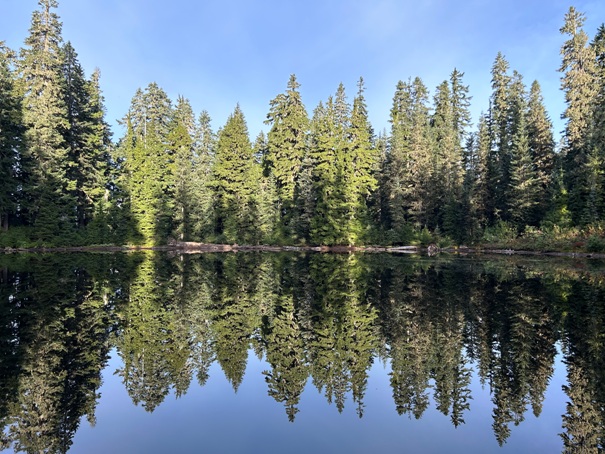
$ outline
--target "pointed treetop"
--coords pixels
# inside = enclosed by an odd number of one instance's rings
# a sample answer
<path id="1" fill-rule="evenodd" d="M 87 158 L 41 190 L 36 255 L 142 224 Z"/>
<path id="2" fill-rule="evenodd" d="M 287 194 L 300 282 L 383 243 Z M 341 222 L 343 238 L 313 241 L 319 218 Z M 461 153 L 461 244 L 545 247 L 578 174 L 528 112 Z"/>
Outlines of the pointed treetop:
<path id="1" fill-rule="evenodd" d="M 564 25 L 560 28 L 560 32 L 564 34 L 576 35 L 583 26 L 586 19 L 585 15 L 576 10 L 572 5 L 566 14 L 564 18 Z"/>
<path id="2" fill-rule="evenodd" d="M 288 82 L 287 87 L 290 91 L 296 91 L 300 86 L 300 82 L 299 84 L 297 80 L 295 74 L 291 74 Z"/>

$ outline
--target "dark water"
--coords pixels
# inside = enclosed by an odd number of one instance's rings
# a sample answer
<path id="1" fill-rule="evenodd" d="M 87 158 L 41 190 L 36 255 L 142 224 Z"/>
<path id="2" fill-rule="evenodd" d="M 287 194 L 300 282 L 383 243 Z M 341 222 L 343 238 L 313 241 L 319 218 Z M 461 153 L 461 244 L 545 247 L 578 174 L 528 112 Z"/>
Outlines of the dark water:
<path id="1" fill-rule="evenodd" d="M 3 448 L 10 452 L 145 453 L 166 452 L 256 453 L 287 452 L 513 452 L 517 453 L 598 452 L 603 449 L 605 412 L 605 264 L 599 262 L 374 255 L 218 254 L 176 256 L 145 253 L 133 254 L 12 255 L 0 257 L 0 416 Z"/>

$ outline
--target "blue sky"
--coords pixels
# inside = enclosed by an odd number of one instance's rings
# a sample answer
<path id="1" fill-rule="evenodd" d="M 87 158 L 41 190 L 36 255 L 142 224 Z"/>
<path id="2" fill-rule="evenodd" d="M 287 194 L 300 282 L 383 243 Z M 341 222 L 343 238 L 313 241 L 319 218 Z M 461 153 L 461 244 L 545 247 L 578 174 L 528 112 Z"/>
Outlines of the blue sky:
<path id="1" fill-rule="evenodd" d="M 377 131 L 389 127 L 388 117 L 396 82 L 419 75 L 431 91 L 456 68 L 466 73 L 464 79 L 470 90 L 474 118 L 487 109 L 490 92 L 490 69 L 498 50 L 504 54 L 511 66 L 522 74 L 528 87 L 535 78 L 542 86 L 546 105 L 558 133 L 563 127 L 560 115 L 564 108 L 563 95 L 560 91 L 559 51 L 564 38 L 559 32 L 565 14 L 571 4 L 568 0 L 470 0 L 466 1 L 438 0 L 321 0 L 292 1 L 286 0 L 251 1 L 235 0 L 59 0 L 58 13 L 63 23 L 63 38 L 72 42 L 88 75 L 97 67 L 102 71 L 101 85 L 106 99 L 107 117 L 118 139 L 122 132 L 115 122 L 125 114 L 136 89 L 156 81 L 174 100 L 179 94 L 188 97 L 197 115 L 204 109 L 210 113 L 214 130 L 222 126 L 238 101 L 246 117 L 252 141 L 261 130 L 272 98 L 285 90 L 289 75 L 295 73 L 301 85 L 300 91 L 310 116 L 319 100 L 326 100 L 342 81 L 352 102 L 358 78 L 363 75 L 371 123 Z M 37 8 L 37 0 L 0 0 L 0 39 L 13 49 L 21 47 L 30 25 L 31 12 Z M 584 28 L 591 37 L 605 18 L 605 1 L 582 0 L 572 4 L 588 17 Z"/>

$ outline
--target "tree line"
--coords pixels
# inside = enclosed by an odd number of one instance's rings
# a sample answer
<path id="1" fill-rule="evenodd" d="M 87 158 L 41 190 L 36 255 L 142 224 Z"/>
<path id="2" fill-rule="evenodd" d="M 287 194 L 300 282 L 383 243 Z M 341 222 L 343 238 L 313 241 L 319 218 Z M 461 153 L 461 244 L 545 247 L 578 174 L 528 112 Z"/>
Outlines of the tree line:
<path id="1" fill-rule="evenodd" d="M 362 77 L 351 103 L 343 85 L 309 114 L 302 100 L 295 74 L 290 77 L 285 91 L 270 101 L 266 122 L 269 131 L 251 142 L 244 114 L 238 104 L 224 125 L 214 132 L 208 111 L 197 116 L 185 96 L 173 101 L 156 82 L 137 90 L 122 122 L 126 133 L 114 143 L 107 123 L 98 70 L 86 78 L 72 44 L 63 42 L 56 0 L 39 0 L 40 9 L 33 13 L 29 35 L 19 53 L 0 45 L 0 221 L 4 246 L 68 244 L 162 244 L 171 240 L 240 243 L 352 245 L 367 244 L 399 244 L 442 238 L 457 244 L 481 241 L 487 231 L 504 231 L 517 235 L 537 229 L 600 226 L 605 215 L 605 26 L 599 27 L 592 41 L 583 29 L 585 16 L 571 7 L 560 31 L 567 38 L 561 49 L 562 88 L 566 101 L 566 127 L 558 148 L 537 80 L 528 85 L 500 52 L 493 63 L 489 105 L 474 129 L 471 123 L 469 87 L 464 83 L 464 73 L 456 69 L 431 93 L 419 76 L 397 83 L 390 112 L 390 129 L 376 134 L 369 121 Z"/>

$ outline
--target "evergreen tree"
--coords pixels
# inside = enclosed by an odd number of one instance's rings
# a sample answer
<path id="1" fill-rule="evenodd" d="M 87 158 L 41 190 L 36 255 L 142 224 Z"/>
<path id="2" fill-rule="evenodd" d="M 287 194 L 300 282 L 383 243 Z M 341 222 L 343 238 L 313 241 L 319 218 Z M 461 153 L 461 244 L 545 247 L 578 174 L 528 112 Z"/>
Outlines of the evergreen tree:
<path id="1" fill-rule="evenodd" d="M 280 223 L 278 207 L 278 191 L 275 179 L 272 174 L 265 176 L 262 171 L 262 163 L 267 150 L 267 143 L 265 135 L 262 131 L 257 138 L 253 147 L 254 157 L 255 155 L 254 175 L 250 176 L 258 183 L 258 190 L 254 192 L 252 196 L 257 215 L 257 229 L 256 242 L 273 243 L 276 237 L 276 232 Z"/>
<path id="2" fill-rule="evenodd" d="M 595 80 L 595 95 L 593 99 L 590 145 L 590 150 L 592 158 L 592 181 L 590 185 L 590 204 L 598 214 L 599 219 L 603 219 L 605 215 L 605 24 L 602 24 L 598 29 L 591 45 L 596 57 Z"/>
<path id="3" fill-rule="evenodd" d="M 335 233 L 338 229 L 337 223 L 338 221 L 335 204 L 335 195 L 337 172 L 336 157 L 337 141 L 334 120 L 334 107 L 333 98 L 329 97 L 325 106 L 321 101 L 314 111 L 311 124 L 310 157 L 312 164 L 313 197 L 314 199 L 313 216 L 310 222 L 310 241 L 317 244 L 334 244 L 336 240 Z"/>
<path id="4" fill-rule="evenodd" d="M 348 153 L 350 164 L 345 167 L 347 182 L 347 198 L 351 200 L 351 206 L 347 228 L 353 236 L 350 241 L 356 243 L 360 240 L 367 239 L 371 225 L 371 219 L 368 209 L 368 203 L 372 194 L 378 187 L 376 176 L 378 168 L 378 155 L 373 143 L 373 130 L 369 121 L 366 103 L 365 104 L 363 78 L 360 78 L 358 84 L 358 92 L 353 102 L 349 132 L 350 148 Z"/>
<path id="5" fill-rule="evenodd" d="M 467 130 L 471 123 L 470 104 L 469 87 L 463 84 L 464 73 L 454 69 L 450 76 L 450 85 L 452 105 L 453 127 L 454 131 L 456 131 L 458 138 L 457 144 L 461 147 L 465 144 Z"/>
<path id="6" fill-rule="evenodd" d="M 552 209 L 552 205 L 554 193 L 553 182 L 555 167 L 555 147 L 552 129 L 552 123 L 545 109 L 539 83 L 535 81 L 531 84 L 527 108 L 527 129 L 528 145 L 536 174 L 537 182 L 535 197 L 534 219 L 538 221 L 542 220 L 548 211 Z"/>
<path id="7" fill-rule="evenodd" d="M 461 221 L 461 209 L 460 205 L 462 184 L 462 156 L 460 143 L 461 133 L 455 129 L 454 104 L 449 82 L 445 81 L 437 87 L 434 99 L 434 113 L 431 119 L 431 131 L 433 138 L 433 150 L 431 158 L 431 171 L 432 177 L 427 196 L 428 226 L 432 229 L 439 229 L 452 236 L 456 236 L 462 230 Z"/>
<path id="8" fill-rule="evenodd" d="M 173 121 L 168 138 L 169 145 L 174 161 L 173 174 L 174 186 L 173 190 L 174 200 L 173 234 L 181 241 L 190 241 L 193 229 L 191 215 L 194 210 L 192 204 L 195 200 L 193 196 L 195 172 L 194 165 L 194 150 L 195 118 L 189 101 L 183 97 L 179 97 L 175 108 Z"/>
<path id="9" fill-rule="evenodd" d="M 487 116 L 482 114 L 479 119 L 478 131 L 467 144 L 465 163 L 466 170 L 465 187 L 465 197 L 468 201 L 469 213 L 466 222 L 469 238 L 476 238 L 481 230 L 486 227 L 488 220 L 488 215 L 494 211 L 493 201 L 490 197 L 489 185 L 490 169 L 491 143 L 488 124 L 489 120 Z"/>
<path id="10" fill-rule="evenodd" d="M 511 137 L 509 101 L 510 93 L 511 78 L 508 74 L 509 64 L 502 54 L 499 52 L 492 67 L 492 93 L 490 101 L 489 123 L 491 143 L 491 148 L 488 163 L 488 185 L 490 202 L 488 206 L 489 210 L 487 214 L 488 221 L 491 225 L 498 220 L 507 218 L 506 193 L 510 185 L 510 169 L 511 153 L 510 149 Z"/>
<path id="11" fill-rule="evenodd" d="M 535 216 L 536 206 L 539 199 L 537 198 L 540 189 L 538 176 L 537 176 L 529 145 L 525 115 L 523 114 L 520 118 L 515 132 L 512 139 L 511 179 L 509 191 L 509 198 L 510 216 L 517 228 L 520 232 L 526 225 L 537 225 L 538 220 Z"/>
<path id="12" fill-rule="evenodd" d="M 290 225 L 292 220 L 294 195 L 296 183 L 304 155 L 309 124 L 308 116 L 298 90 L 300 86 L 295 75 L 291 75 L 287 85 L 286 93 L 280 94 L 270 102 L 270 111 L 267 116 L 266 124 L 272 125 L 268 134 L 267 151 L 264 161 L 265 173 L 273 176 L 277 187 L 280 218 L 280 224 L 283 236 L 287 237 L 292 235 L 293 226 Z"/>
<path id="13" fill-rule="evenodd" d="M 594 50 L 588 45 L 588 37 L 582 28 L 586 17 L 571 6 L 565 17 L 565 22 L 560 31 L 569 37 L 561 48 L 562 62 L 560 70 L 563 74 L 561 87 L 564 93 L 567 106 L 563 116 L 567 121 L 565 131 L 565 182 L 568 194 L 568 207 L 574 223 L 584 223 L 596 220 L 598 216 L 594 205 L 590 203 L 591 180 L 594 181 L 595 163 L 588 143 L 590 134 L 592 107 L 593 100 L 596 94 Z"/>
<path id="14" fill-rule="evenodd" d="M 510 181 L 505 193 L 505 211 L 503 217 L 514 221 L 518 230 L 522 230 L 526 225 L 537 225 L 539 220 L 535 218 L 536 197 L 539 183 L 532 154 L 529 145 L 527 122 L 527 106 L 525 85 L 520 74 L 515 71 L 512 78 L 509 95 L 509 126 L 511 139 L 510 148 L 511 161 L 509 165 Z"/>
<path id="15" fill-rule="evenodd" d="M 254 170 L 258 165 L 255 161 L 252 147 L 250 143 L 246 121 L 238 104 L 233 113 L 229 117 L 225 126 L 219 132 L 217 147 L 212 173 L 212 187 L 214 195 L 214 233 L 221 239 L 228 242 L 247 241 L 256 233 L 254 207 L 251 206 L 252 196 L 258 184 L 258 174 Z"/>
<path id="16" fill-rule="evenodd" d="M 105 173 L 107 169 L 108 159 L 107 149 L 110 142 L 109 127 L 104 119 L 103 97 L 100 91 L 99 82 L 100 73 L 96 71 L 90 80 L 86 80 L 83 70 L 77 58 L 77 54 L 69 42 L 63 48 L 63 80 L 65 84 L 65 104 L 67 108 L 67 118 L 69 126 L 65 133 L 65 138 L 68 149 L 67 157 L 71 164 L 67 171 L 67 175 L 71 183 L 69 189 L 76 201 L 76 220 L 78 227 L 84 227 L 91 222 L 105 195 Z"/>
<path id="17" fill-rule="evenodd" d="M 168 145 L 168 136 L 173 110 L 168 96 L 157 84 L 152 83 L 143 91 L 139 89 L 133 98 L 129 112 L 126 117 L 127 131 L 122 145 L 126 159 L 125 170 L 127 174 L 128 188 L 130 199 L 130 210 L 134 220 L 137 237 L 133 240 L 147 244 L 161 243 L 166 240 L 170 232 L 172 215 L 173 155 Z"/>
<path id="18" fill-rule="evenodd" d="M 464 213 L 468 211 L 468 205 L 464 206 L 465 198 L 463 188 L 466 170 L 464 166 L 465 153 L 464 148 L 466 144 L 468 129 L 471 123 L 469 87 L 463 84 L 464 73 L 454 69 L 450 76 L 451 105 L 452 117 L 452 126 L 456 139 L 448 156 L 448 167 L 451 174 L 450 180 L 452 189 L 447 200 L 446 211 L 444 215 L 444 231 L 459 241 L 465 238 L 467 227 L 469 220 Z"/>
<path id="19" fill-rule="evenodd" d="M 358 242 L 361 230 L 361 223 L 359 217 L 359 205 L 362 192 L 366 192 L 371 179 L 367 174 L 368 166 L 372 159 L 367 160 L 365 155 L 369 144 L 362 146 L 360 141 L 360 129 L 365 128 L 365 134 L 369 132 L 369 126 L 362 113 L 363 97 L 358 100 L 358 115 L 355 135 L 356 149 L 352 151 L 351 130 L 351 108 L 347 101 L 344 86 L 341 82 L 334 97 L 330 97 L 325 106 L 320 102 L 314 113 L 311 126 L 310 158 L 313 166 L 314 197 L 315 201 L 310 235 L 311 241 L 317 244 L 331 244 L 352 245 Z"/>
<path id="20" fill-rule="evenodd" d="M 296 227 L 294 233 L 296 240 L 303 243 L 307 243 L 310 241 L 311 225 L 315 212 L 315 185 L 313 180 L 314 172 L 314 164 L 312 152 L 308 147 L 302 162 L 299 177 L 295 188 L 294 203 L 295 209 L 294 213 L 295 219 L 294 224 Z"/>
<path id="21" fill-rule="evenodd" d="M 389 204 L 388 226 L 394 233 L 396 242 L 407 242 L 405 231 L 406 225 L 412 225 L 418 228 L 427 225 L 428 218 L 427 207 L 427 192 L 432 174 L 428 98 L 428 91 L 419 77 L 410 82 L 404 83 L 400 81 L 397 86 L 390 118 L 392 126 L 390 149 L 386 165 L 387 181 L 386 181 Z"/>
<path id="22" fill-rule="evenodd" d="M 39 238 L 46 243 L 52 243 L 58 234 L 69 232 L 75 227 L 74 209 L 76 204 L 71 192 L 73 185 L 68 175 L 70 165 L 68 145 L 64 135 L 69 128 L 68 111 L 65 101 L 65 85 L 62 79 L 61 24 L 53 9 L 58 6 L 56 0 L 39 0 L 40 10 L 33 12 L 30 33 L 20 54 L 19 69 L 20 83 L 24 98 L 23 103 L 23 121 L 25 128 L 26 147 L 23 154 L 21 169 L 23 173 L 27 215 L 36 227 Z"/>
<path id="23" fill-rule="evenodd" d="M 198 241 L 208 237 L 213 233 L 212 192 L 211 183 L 214 158 L 216 147 L 216 136 L 212 130 L 211 125 L 211 119 L 207 111 L 203 110 L 198 120 L 195 137 L 193 162 L 192 197 L 190 205 L 191 213 L 190 213 L 192 232 L 192 237 Z"/>
<path id="24" fill-rule="evenodd" d="M 0 229 L 7 231 L 10 223 L 16 221 L 20 190 L 20 160 L 23 144 L 22 114 L 21 101 L 15 90 L 15 76 L 12 69 L 14 53 L 0 42 L 0 183 Z"/>

